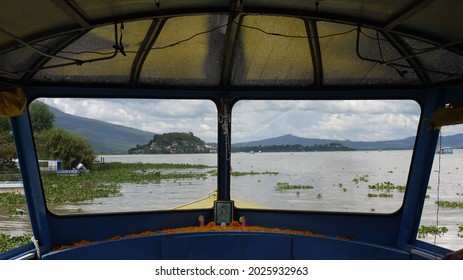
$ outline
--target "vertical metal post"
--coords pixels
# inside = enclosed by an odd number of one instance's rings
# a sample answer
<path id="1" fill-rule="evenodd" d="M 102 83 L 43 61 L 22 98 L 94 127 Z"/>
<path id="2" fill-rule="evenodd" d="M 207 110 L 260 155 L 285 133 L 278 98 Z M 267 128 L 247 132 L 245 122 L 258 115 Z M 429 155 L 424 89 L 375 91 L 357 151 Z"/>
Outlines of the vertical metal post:
<path id="1" fill-rule="evenodd" d="M 230 200 L 230 166 L 231 144 L 231 138 L 230 140 L 231 132 L 231 122 L 230 107 L 228 99 L 224 93 L 219 103 L 218 114 L 218 182 L 218 200 Z"/>
<path id="2" fill-rule="evenodd" d="M 47 216 L 45 201 L 45 197 L 43 192 L 39 170 L 38 162 L 33 141 L 33 137 L 28 113 L 25 113 L 19 116 L 11 118 L 11 124 L 13 132 L 22 178 L 31 224 L 34 236 L 38 241 L 41 247 L 41 250 L 47 250 L 51 249 L 51 240 Z"/>
<path id="3" fill-rule="evenodd" d="M 417 231 L 419 226 L 425 198 L 427 187 L 429 180 L 439 133 L 439 129 L 431 129 L 431 119 L 436 107 L 436 102 L 438 93 L 437 90 L 429 90 L 425 99 L 424 106 L 416 141 L 409 176 L 406 193 L 404 199 L 402 218 L 399 230 L 397 242 L 398 247 L 403 248 L 410 244 L 413 239 L 416 238 Z"/>

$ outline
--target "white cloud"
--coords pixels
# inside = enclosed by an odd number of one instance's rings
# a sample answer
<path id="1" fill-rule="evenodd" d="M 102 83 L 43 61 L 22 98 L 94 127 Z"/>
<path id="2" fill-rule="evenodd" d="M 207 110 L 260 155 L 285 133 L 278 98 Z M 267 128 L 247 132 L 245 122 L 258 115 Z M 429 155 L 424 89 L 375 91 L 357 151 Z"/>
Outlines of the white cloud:
<path id="1" fill-rule="evenodd" d="M 40 99 L 49 105 L 70 114 L 134 128 L 155 133 L 182 132 L 192 132 L 197 136 L 206 141 L 216 142 L 217 134 L 217 126 L 216 107 L 214 103 L 210 101 L 198 100 L 139 100 L 133 99 L 129 100 L 107 99 Z"/>
<path id="2" fill-rule="evenodd" d="M 419 117 L 419 115 L 411 115 L 391 113 L 386 113 L 380 114 L 376 113 L 342 114 L 324 114 L 319 123 L 315 124 L 311 129 L 322 131 L 331 138 L 342 140 L 363 141 L 374 141 L 383 140 L 402 139 L 416 134 Z"/>
<path id="3" fill-rule="evenodd" d="M 373 141 L 399 139 L 415 135 L 420 113 L 418 104 L 412 101 L 341 100 L 343 101 L 240 101 L 234 109 L 233 120 L 233 142 L 239 142 L 274 137 L 286 134 L 293 134 L 300 137 L 360 141 Z"/>
<path id="4" fill-rule="evenodd" d="M 447 136 L 456 134 L 463 133 L 463 124 L 459 125 L 454 125 L 446 126 L 441 128 L 441 132 L 442 136 Z"/>
<path id="5" fill-rule="evenodd" d="M 232 116 L 232 143 L 257 140 L 291 134 L 301 137 L 359 141 L 373 141 L 399 139 L 415 135 L 419 118 L 419 105 L 413 101 L 387 101 L 343 100 L 339 101 L 241 101 L 234 105 Z M 150 100 L 86 99 L 44 99 L 46 103 L 67 113 L 139 129 L 155 133 L 164 133 L 177 131 L 192 132 L 197 136 L 207 141 L 217 142 L 217 116 L 216 107 L 213 102 L 205 100 Z"/>

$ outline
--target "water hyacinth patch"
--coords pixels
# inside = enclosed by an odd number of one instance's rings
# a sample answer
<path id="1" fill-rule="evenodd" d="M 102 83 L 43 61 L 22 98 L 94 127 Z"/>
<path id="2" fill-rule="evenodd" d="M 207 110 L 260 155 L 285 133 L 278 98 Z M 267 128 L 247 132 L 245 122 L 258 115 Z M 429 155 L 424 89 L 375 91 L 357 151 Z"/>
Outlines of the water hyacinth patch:
<path id="1" fill-rule="evenodd" d="M 397 186 L 392 183 L 388 181 L 380 183 L 377 183 L 373 185 L 369 185 L 368 188 L 373 190 L 380 191 L 390 192 L 394 190 L 396 190 L 400 192 L 405 192 L 406 187 L 401 185 L 399 185 Z"/>
<path id="2" fill-rule="evenodd" d="M 435 201 L 435 205 L 436 203 L 439 207 L 446 208 L 463 208 L 463 202 L 449 201 Z"/>
<path id="3" fill-rule="evenodd" d="M 169 164 L 163 163 L 159 164 L 147 163 L 126 163 L 115 162 L 111 163 L 96 164 L 90 173 L 82 173 L 77 176 L 62 176 L 51 173 L 42 176 L 47 202 L 58 203 L 67 202 L 74 202 L 106 197 L 120 195 L 121 183 L 136 183 L 141 184 L 158 183 L 162 180 L 175 179 L 199 179 L 208 177 L 207 172 L 198 172 L 197 170 L 207 169 L 212 167 L 204 165 L 180 164 Z"/>
<path id="4" fill-rule="evenodd" d="M 15 215 L 17 211 L 16 209 L 19 208 L 25 209 L 26 207 L 26 200 L 24 195 L 20 193 L 16 192 L 11 192 L 9 193 L 0 193 L 0 208 L 5 210 L 9 215 Z"/>
<path id="5" fill-rule="evenodd" d="M 27 244 L 32 241 L 30 240 L 31 236 L 29 235 L 16 236 L 12 236 L 8 234 L 0 233 L 0 253 L 2 253 L 16 248 L 23 245 Z"/>
<path id="6" fill-rule="evenodd" d="M 271 172 L 267 171 L 265 172 L 256 172 L 252 171 L 248 172 L 241 172 L 233 171 L 232 173 L 231 171 L 231 176 L 239 176 L 256 175 L 277 175 L 280 173 L 278 172 Z"/>
<path id="7" fill-rule="evenodd" d="M 441 236 L 448 232 L 448 228 L 444 226 L 440 226 L 438 227 L 433 225 L 431 226 L 421 225 L 418 230 L 418 238 L 423 238 L 427 237 L 428 234 L 434 236 Z"/>
<path id="8" fill-rule="evenodd" d="M 366 175 L 357 175 L 352 181 L 356 184 L 358 184 L 360 182 L 368 182 L 368 177 L 370 176 Z"/>
<path id="9" fill-rule="evenodd" d="M 284 183 L 278 182 L 276 186 L 275 185 L 275 190 L 278 192 L 283 192 L 287 190 L 296 190 L 309 189 L 313 189 L 314 187 L 310 185 L 291 185 L 288 183 Z"/>
<path id="10" fill-rule="evenodd" d="M 376 194 L 368 193 L 367 197 L 368 196 L 369 197 L 373 197 L 388 198 L 393 198 L 393 194 L 384 193 Z"/>

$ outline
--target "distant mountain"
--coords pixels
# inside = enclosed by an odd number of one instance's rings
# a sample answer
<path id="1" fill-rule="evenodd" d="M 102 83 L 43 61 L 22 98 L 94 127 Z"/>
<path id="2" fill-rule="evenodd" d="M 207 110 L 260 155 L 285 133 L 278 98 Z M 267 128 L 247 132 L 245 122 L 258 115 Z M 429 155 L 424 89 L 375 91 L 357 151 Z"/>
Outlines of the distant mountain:
<path id="1" fill-rule="evenodd" d="M 80 135 L 88 139 L 98 153 L 106 154 L 113 153 L 127 153 L 130 148 L 137 147 L 137 145 L 145 145 L 152 140 L 155 134 L 153 133 L 132 128 L 87 118 L 67 114 L 53 107 L 49 106 L 50 111 L 55 114 L 55 126 L 59 127 Z M 305 146 L 324 145 L 328 145 L 332 143 L 339 143 L 344 146 L 357 150 L 395 150 L 412 149 L 415 141 L 415 137 L 408 137 L 403 139 L 384 141 L 351 141 L 347 140 L 341 141 L 330 139 L 325 139 L 303 138 L 289 134 L 281 136 L 257 141 L 234 143 L 232 147 L 252 147 L 279 145 L 300 145 Z M 455 148 L 463 148 L 463 134 L 457 134 L 455 135 L 442 137 L 442 146 L 447 146 Z"/>
<path id="2" fill-rule="evenodd" d="M 342 141 L 338 141 L 347 146 L 357 150 L 376 150 L 380 149 L 385 150 L 404 150 L 413 149 L 415 141 L 415 137 L 408 137 L 403 139 L 398 140 L 378 141 L 366 142 L 368 141 L 348 141 L 350 140 Z"/>
<path id="3" fill-rule="evenodd" d="M 80 135 L 88 139 L 98 153 L 106 154 L 113 153 L 127 153 L 128 150 L 138 144 L 145 144 L 153 138 L 154 133 L 135 129 L 119 125 L 112 124 L 105 122 L 87 118 L 67 114 L 53 107 L 49 106 L 50 111 L 55 115 L 55 126 L 59 127 Z"/>
<path id="4" fill-rule="evenodd" d="M 412 149 L 415 141 L 415 137 L 409 137 L 397 140 L 379 141 L 354 141 L 344 140 L 342 141 L 330 139 L 324 139 L 304 138 L 288 134 L 281 136 L 257 141 L 244 142 L 232 144 L 232 148 L 245 147 L 253 147 L 279 145 L 300 145 L 305 146 L 324 145 L 328 145 L 333 142 L 342 144 L 344 146 L 357 150 L 397 150 Z M 463 134 L 457 134 L 455 135 L 442 137 L 442 146 L 449 146 L 455 148 L 463 148 Z"/>
<path id="5" fill-rule="evenodd" d="M 463 148 L 463 134 L 454 134 L 456 135 L 446 136 L 442 137 L 442 146 L 446 146 L 454 148 Z"/>
<path id="6" fill-rule="evenodd" d="M 308 138 L 304 138 L 296 136 L 289 134 L 273 138 L 265 139 L 256 141 L 237 143 L 232 145 L 232 147 L 260 146 L 284 145 L 295 145 L 312 146 L 316 144 L 328 144 L 334 142 L 339 142 L 337 141 L 320 139 Z"/>

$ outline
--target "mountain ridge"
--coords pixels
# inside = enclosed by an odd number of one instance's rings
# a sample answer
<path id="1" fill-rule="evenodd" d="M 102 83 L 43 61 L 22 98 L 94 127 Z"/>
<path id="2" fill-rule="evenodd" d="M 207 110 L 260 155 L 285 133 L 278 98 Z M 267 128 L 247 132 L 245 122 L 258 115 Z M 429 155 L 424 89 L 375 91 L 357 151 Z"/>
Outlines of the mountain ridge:
<path id="1" fill-rule="evenodd" d="M 290 134 L 286 134 L 284 135 L 255 141 L 241 142 L 232 144 L 232 148 L 268 146 L 277 145 L 300 145 L 304 146 L 325 145 L 332 143 L 339 143 L 347 147 L 358 150 L 404 150 L 413 149 L 415 138 L 414 136 L 394 140 L 372 141 L 362 141 L 340 140 L 328 139 L 306 138 L 301 137 Z M 442 137 L 442 146 L 448 146 L 454 148 L 463 148 L 463 133 L 454 135 Z"/>
<path id="2" fill-rule="evenodd" d="M 55 126 L 65 129 L 73 133 L 79 134 L 87 139 L 98 153 L 106 154 L 115 153 L 126 153 L 132 147 L 138 144 L 145 144 L 152 139 L 155 133 L 145 131 L 101 121 L 93 119 L 67 114 L 56 108 L 49 106 L 50 111 L 55 115 Z"/>
<path id="3" fill-rule="evenodd" d="M 144 145 L 153 139 L 155 133 L 145 131 L 88 118 L 67 114 L 56 108 L 49 106 L 50 111 L 55 115 L 55 126 L 62 128 L 87 138 L 97 152 L 103 154 L 119 153 L 123 154 L 127 153 L 129 149 L 140 145 Z M 232 148 L 239 147 L 252 146 L 257 147 L 261 146 L 284 145 L 300 145 L 304 146 L 325 145 L 332 143 L 339 143 L 347 147 L 357 150 L 404 150 L 413 148 L 415 141 L 415 137 L 406 137 L 402 139 L 379 141 L 357 141 L 328 139 L 306 138 L 301 137 L 290 134 L 286 134 L 281 136 L 253 141 L 241 142 L 232 144 Z M 441 137 L 442 141 L 442 146 L 448 146 L 454 148 L 463 148 L 463 133 L 454 135 Z"/>

